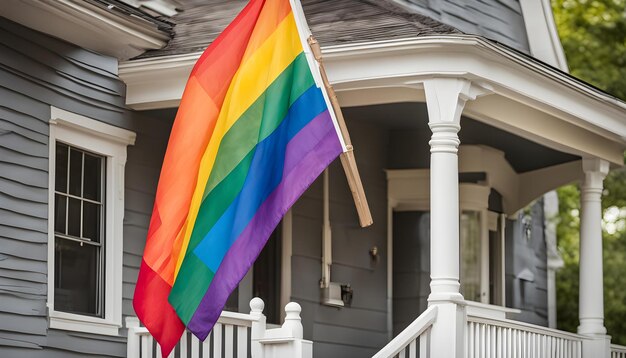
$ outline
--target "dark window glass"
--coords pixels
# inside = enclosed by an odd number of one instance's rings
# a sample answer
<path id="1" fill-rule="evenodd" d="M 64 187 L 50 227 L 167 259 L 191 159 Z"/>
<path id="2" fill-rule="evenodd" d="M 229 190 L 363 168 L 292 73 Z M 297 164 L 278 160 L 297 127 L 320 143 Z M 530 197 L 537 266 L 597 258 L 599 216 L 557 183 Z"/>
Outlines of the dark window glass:
<path id="1" fill-rule="evenodd" d="M 69 175 L 70 173 L 69 188 L 69 194 L 77 196 L 82 196 L 81 190 L 82 174 L 82 152 L 72 148 L 70 150 L 70 168 Z"/>
<path id="2" fill-rule="evenodd" d="M 100 201 L 101 181 L 100 182 L 102 163 L 102 159 L 85 153 L 84 158 L 84 168 L 83 191 L 83 196 L 84 198 L 96 201 Z"/>
<path id="3" fill-rule="evenodd" d="M 69 149 L 67 145 L 61 143 L 57 143 L 56 146 L 55 172 L 55 190 L 63 193 L 67 192 L 67 182 L 68 160 L 68 151 Z"/>
<path id="4" fill-rule="evenodd" d="M 265 246 L 254 263 L 253 270 L 253 296 L 262 298 L 265 303 L 264 313 L 268 323 L 280 324 L 280 284 L 281 252 L 281 239 L 280 230 L 276 229 L 269 238 Z"/>
<path id="5" fill-rule="evenodd" d="M 99 276 L 100 254 L 100 247 L 93 245 L 57 237 L 55 241 L 55 291 L 54 295 L 55 309 L 61 311 L 91 315 L 101 316 L 99 300 L 101 296 L 99 292 L 100 282 Z"/>
<path id="6" fill-rule="evenodd" d="M 103 265 L 104 253 L 103 249 L 104 205 L 102 201 L 104 184 L 104 158 L 61 143 L 56 143 L 54 222 L 55 232 L 54 291 L 54 310 L 103 317 L 103 285 L 105 271 Z"/>
<path id="7" fill-rule="evenodd" d="M 100 205 L 95 203 L 84 201 L 83 204 L 83 238 L 91 240 L 91 241 L 100 242 Z"/>
<path id="8" fill-rule="evenodd" d="M 55 232 L 63 234 L 67 234 L 66 227 L 66 208 L 67 202 L 66 197 L 55 193 Z"/>
<path id="9" fill-rule="evenodd" d="M 72 236 L 81 237 L 80 227 L 81 221 L 81 200 L 73 198 L 69 198 L 68 217 L 67 219 L 68 223 L 68 229 L 67 234 Z"/>

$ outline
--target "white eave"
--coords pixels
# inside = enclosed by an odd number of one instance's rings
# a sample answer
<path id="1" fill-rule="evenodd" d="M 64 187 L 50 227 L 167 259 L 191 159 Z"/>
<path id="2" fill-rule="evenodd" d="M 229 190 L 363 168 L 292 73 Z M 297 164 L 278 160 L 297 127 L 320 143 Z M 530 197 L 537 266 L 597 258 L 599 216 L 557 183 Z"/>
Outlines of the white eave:
<path id="1" fill-rule="evenodd" d="M 143 19 L 103 8 L 82 0 L 42 0 L 38 1 L 22 0 L 4 0 L 0 10 L 0 15 L 18 23 L 99 53 L 115 57 L 122 60 L 134 57 L 150 49 L 157 49 L 163 47 L 169 39 L 169 35 L 158 29 L 156 25 Z"/>
<path id="2" fill-rule="evenodd" d="M 466 35 L 439 35 L 396 40 L 323 47 L 324 60 L 329 77 L 337 92 L 342 106 L 351 106 L 424 100 L 422 84 L 424 79 L 436 77 L 456 77 L 465 78 L 483 87 L 491 93 L 467 104 L 464 114 L 556 149 L 582 156 L 601 157 L 621 166 L 623 159 L 622 155 L 626 142 L 626 104 L 619 100 L 557 69 L 503 46 L 478 36 Z M 200 53 L 129 61 L 119 64 L 119 75 L 127 85 L 127 104 L 134 109 L 151 109 L 177 106 L 190 72 Z M 585 139 L 582 144 L 576 143 L 582 135 Z M 550 133 L 542 133 L 544 128 L 550 127 Z"/>

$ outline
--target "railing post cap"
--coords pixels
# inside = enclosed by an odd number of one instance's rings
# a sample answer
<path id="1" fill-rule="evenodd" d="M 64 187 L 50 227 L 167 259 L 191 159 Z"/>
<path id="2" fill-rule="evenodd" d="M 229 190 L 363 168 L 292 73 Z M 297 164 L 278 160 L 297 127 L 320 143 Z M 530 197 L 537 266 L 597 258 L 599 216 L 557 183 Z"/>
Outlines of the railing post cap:
<path id="1" fill-rule="evenodd" d="M 294 313 L 299 316 L 299 315 L 301 311 L 302 310 L 300 305 L 298 303 L 294 302 L 289 302 L 285 307 L 285 311 L 288 316 L 290 313 Z"/>
<path id="2" fill-rule="evenodd" d="M 257 297 L 255 297 L 250 301 L 250 305 L 251 313 L 255 313 L 260 314 L 263 312 L 264 308 L 264 302 L 261 298 Z"/>

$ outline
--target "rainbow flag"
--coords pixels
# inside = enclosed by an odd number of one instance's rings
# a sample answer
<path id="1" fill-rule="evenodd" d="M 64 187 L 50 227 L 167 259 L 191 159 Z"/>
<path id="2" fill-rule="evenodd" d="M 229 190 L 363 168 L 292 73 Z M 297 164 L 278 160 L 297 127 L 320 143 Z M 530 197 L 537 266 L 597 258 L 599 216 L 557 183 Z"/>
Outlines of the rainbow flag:
<path id="1" fill-rule="evenodd" d="M 201 339 L 205 339 L 218 318 L 227 299 L 253 263 L 284 214 L 328 165 L 345 149 L 326 95 L 321 89 L 318 69 L 304 51 L 306 31 L 299 28 L 289 0 L 252 0 L 201 56 L 191 73 L 172 130 L 160 177 L 143 259 L 133 301 L 137 315 L 162 347 L 163 357 L 170 353 L 186 327 Z"/>

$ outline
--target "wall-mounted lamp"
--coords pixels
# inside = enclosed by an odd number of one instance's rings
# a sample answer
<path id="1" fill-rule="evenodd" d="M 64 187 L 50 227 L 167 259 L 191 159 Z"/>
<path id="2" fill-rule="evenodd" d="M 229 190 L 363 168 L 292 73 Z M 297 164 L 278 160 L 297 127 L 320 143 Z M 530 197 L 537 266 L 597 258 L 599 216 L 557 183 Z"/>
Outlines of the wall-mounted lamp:
<path id="1" fill-rule="evenodd" d="M 369 251 L 370 256 L 372 260 L 378 260 L 378 256 L 379 252 L 378 253 L 378 248 L 377 246 L 373 246 Z"/>

